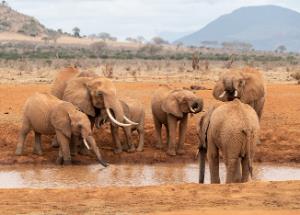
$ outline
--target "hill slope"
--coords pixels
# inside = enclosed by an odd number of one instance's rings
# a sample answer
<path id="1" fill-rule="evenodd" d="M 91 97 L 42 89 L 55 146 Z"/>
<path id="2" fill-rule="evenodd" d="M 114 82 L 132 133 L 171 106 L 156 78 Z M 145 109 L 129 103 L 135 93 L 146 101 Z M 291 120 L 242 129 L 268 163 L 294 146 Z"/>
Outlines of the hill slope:
<path id="1" fill-rule="evenodd" d="M 260 6 L 244 7 L 236 10 L 229 14 L 220 17 L 200 30 L 190 35 L 183 37 L 175 42 L 182 42 L 188 45 L 200 45 L 202 41 L 218 41 L 219 43 L 233 41 L 247 42 L 252 44 L 255 49 L 264 50 L 274 50 L 280 45 L 285 45 L 289 51 L 300 51 L 300 13 L 295 11 L 277 6 L 267 5 L 269 6 Z"/>
<path id="2" fill-rule="evenodd" d="M 30 36 L 40 36 L 46 34 L 48 34 L 48 30 L 34 18 L 20 13 L 14 10 L 9 7 L 2 4 L 1 6 L 0 4 L 0 32 L 4 32 L 19 33 L 24 34 Z"/>

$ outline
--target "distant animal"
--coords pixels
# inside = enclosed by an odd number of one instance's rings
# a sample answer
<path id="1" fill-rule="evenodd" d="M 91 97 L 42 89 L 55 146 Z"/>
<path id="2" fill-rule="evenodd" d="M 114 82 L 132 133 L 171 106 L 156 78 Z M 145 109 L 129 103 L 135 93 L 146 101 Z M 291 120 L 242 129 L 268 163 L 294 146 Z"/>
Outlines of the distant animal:
<path id="1" fill-rule="evenodd" d="M 47 135 L 53 135 L 55 134 L 60 147 L 57 163 L 71 164 L 71 160 L 70 145 L 72 144 L 76 149 L 76 142 L 70 141 L 76 138 L 82 138 L 88 150 L 90 146 L 96 155 L 98 160 L 103 166 L 107 166 L 106 162 L 103 160 L 92 134 L 91 125 L 87 116 L 76 108 L 75 106 L 68 102 L 64 102 L 49 94 L 43 93 L 36 93 L 27 99 L 24 107 L 23 120 L 16 151 L 16 155 L 22 155 L 26 137 L 31 130 L 34 130 L 35 136 L 34 153 L 42 155 L 41 136 L 42 134 Z"/>
<path id="2" fill-rule="evenodd" d="M 143 151 L 144 143 L 144 128 L 145 112 L 143 107 L 141 103 L 135 100 L 131 99 L 126 99 L 126 101 L 122 100 L 119 100 L 122 106 L 124 114 L 127 119 L 127 123 L 129 120 L 132 124 L 133 125 L 126 127 L 122 127 L 125 134 L 126 146 L 125 148 L 130 152 L 134 152 L 136 150 L 139 152 Z M 119 125 L 118 127 L 115 123 L 111 123 L 111 131 L 113 142 L 114 142 L 116 146 L 115 153 L 121 153 L 123 150 L 122 144 L 121 144 L 118 132 Z M 137 149 L 136 149 L 134 144 L 132 142 L 132 132 L 136 130 L 138 132 L 139 138 L 139 143 Z M 96 126 L 99 128 L 101 124 L 102 124 L 106 121 L 110 121 L 107 115 L 100 114 L 104 118 L 98 117 L 96 120 Z M 126 123 L 125 119 L 123 123 Z"/>
<path id="3" fill-rule="evenodd" d="M 263 77 L 260 71 L 248 67 L 241 70 L 230 70 L 221 75 L 215 86 L 213 90 L 213 95 L 217 100 L 224 101 L 231 101 L 236 98 L 240 99 L 242 103 L 248 104 L 253 107 L 257 114 L 259 118 L 261 118 L 264 105 L 265 101 L 266 92 Z"/>
<path id="4" fill-rule="evenodd" d="M 155 132 L 157 140 L 156 147 L 160 149 L 164 146 L 162 144 L 161 129 L 163 124 L 166 128 L 167 134 L 167 154 L 173 156 L 177 154 L 184 154 L 184 143 L 188 120 L 188 114 L 196 114 L 203 110 L 203 100 L 195 95 L 192 91 L 181 89 L 176 89 L 174 90 L 167 86 L 164 86 L 155 91 L 152 98 L 151 103 L 152 111 L 154 122 L 155 128 Z M 179 120 L 180 124 L 179 125 L 179 141 L 177 146 L 176 142 L 177 124 Z"/>
<path id="5" fill-rule="evenodd" d="M 252 176 L 253 160 L 256 144 L 259 140 L 259 131 L 260 129 L 258 116 L 254 110 L 248 105 L 243 103 L 237 99 L 211 108 L 201 117 L 197 127 L 197 131 L 200 143 L 199 145 L 200 159 L 199 183 L 204 183 L 205 163 L 206 154 L 209 164 L 211 183 L 220 183 L 219 170 L 219 152 L 221 152 L 226 168 L 226 183 L 248 182 L 250 173 Z M 242 175 L 240 170 L 242 166 Z"/>

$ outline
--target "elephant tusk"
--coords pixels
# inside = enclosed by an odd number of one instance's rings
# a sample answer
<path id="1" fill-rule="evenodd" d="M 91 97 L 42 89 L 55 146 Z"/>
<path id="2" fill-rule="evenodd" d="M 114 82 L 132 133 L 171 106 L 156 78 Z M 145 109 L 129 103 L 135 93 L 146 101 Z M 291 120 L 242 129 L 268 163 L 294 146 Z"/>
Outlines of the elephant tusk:
<path id="1" fill-rule="evenodd" d="M 189 110 L 193 113 L 195 113 L 197 112 L 193 109 L 191 109 L 193 108 L 189 106 Z"/>
<path id="2" fill-rule="evenodd" d="M 219 98 L 223 98 L 226 94 L 226 91 L 224 91 L 219 97 Z"/>
<path id="3" fill-rule="evenodd" d="M 139 123 L 134 122 L 129 119 L 124 115 L 124 117 L 125 121 L 133 125 L 138 125 Z"/>
<path id="4" fill-rule="evenodd" d="M 234 95 L 234 97 L 237 97 L 238 96 L 238 92 L 239 91 L 235 90 Z"/>
<path id="5" fill-rule="evenodd" d="M 83 138 L 83 142 L 87 149 L 90 150 L 90 148 L 85 138 Z"/>
<path id="6" fill-rule="evenodd" d="M 110 108 L 106 108 L 106 113 L 107 111 L 108 116 L 112 122 L 118 125 L 118 126 L 125 127 L 131 126 L 131 124 L 127 124 L 119 122 L 115 119 L 114 118 L 111 113 L 109 109 Z"/>

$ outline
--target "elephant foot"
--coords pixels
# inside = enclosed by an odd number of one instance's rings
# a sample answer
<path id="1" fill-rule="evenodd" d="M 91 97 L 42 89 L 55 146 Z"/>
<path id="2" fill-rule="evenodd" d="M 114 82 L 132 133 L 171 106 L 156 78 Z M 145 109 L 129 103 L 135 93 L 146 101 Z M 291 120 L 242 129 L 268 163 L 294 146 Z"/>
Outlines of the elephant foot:
<path id="1" fill-rule="evenodd" d="M 122 153 L 123 149 L 121 148 L 116 148 L 115 150 L 114 148 L 114 153 L 117 154 L 118 154 Z"/>
<path id="2" fill-rule="evenodd" d="M 63 163 L 63 157 L 58 157 L 56 160 L 56 164 L 58 165 L 62 165 Z"/>
<path id="3" fill-rule="evenodd" d="M 183 149 L 179 149 L 175 152 L 179 155 L 184 155 L 185 154 L 185 150 Z"/>
<path id="4" fill-rule="evenodd" d="M 39 155 L 39 156 L 43 155 L 43 153 L 41 149 L 36 149 L 36 147 L 33 151 L 33 154 Z"/>
<path id="5" fill-rule="evenodd" d="M 163 147 L 164 146 L 160 143 L 158 143 L 154 146 L 158 149 L 162 149 Z"/>
<path id="6" fill-rule="evenodd" d="M 129 146 L 126 144 L 122 144 L 122 148 L 124 151 L 128 151 L 129 150 Z"/>
<path id="7" fill-rule="evenodd" d="M 142 152 L 143 151 L 143 147 L 138 147 L 136 151 L 138 152 Z"/>
<path id="8" fill-rule="evenodd" d="M 132 153 L 136 151 L 135 146 L 133 144 L 127 151 L 127 152 Z"/>
<path id="9" fill-rule="evenodd" d="M 55 148 L 59 148 L 59 145 L 56 138 L 53 138 L 51 144 L 52 147 Z"/>
<path id="10" fill-rule="evenodd" d="M 172 156 L 176 156 L 176 151 L 174 150 L 168 149 L 167 152 L 168 155 Z"/>
<path id="11" fill-rule="evenodd" d="M 72 165 L 72 161 L 70 160 L 64 160 L 63 163 L 66 167 L 67 166 Z"/>
<path id="12" fill-rule="evenodd" d="M 17 156 L 21 156 L 23 153 L 23 149 L 21 148 L 17 148 L 15 152 L 15 153 Z"/>

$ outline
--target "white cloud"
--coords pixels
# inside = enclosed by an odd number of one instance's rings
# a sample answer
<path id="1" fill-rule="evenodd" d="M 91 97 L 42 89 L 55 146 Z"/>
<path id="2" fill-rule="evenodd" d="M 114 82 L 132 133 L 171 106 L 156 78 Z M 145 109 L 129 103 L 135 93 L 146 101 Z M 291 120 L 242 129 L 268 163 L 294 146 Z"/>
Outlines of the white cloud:
<path id="1" fill-rule="evenodd" d="M 296 0 L 162 0 L 66 0 L 8 0 L 9 4 L 18 11 L 35 17 L 48 27 L 56 29 L 61 28 L 66 31 L 70 31 L 74 26 L 78 26 L 84 34 L 104 32 L 108 32 L 115 36 L 122 38 L 129 36 L 143 35 L 149 38 L 162 32 L 175 32 L 173 33 L 191 32 L 198 30 L 209 22 L 222 15 L 243 6 L 253 5 L 274 4 L 291 8 L 300 11 L 300 3 Z"/>

